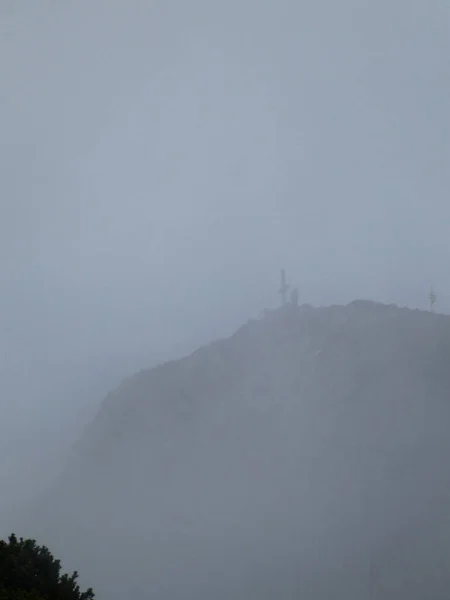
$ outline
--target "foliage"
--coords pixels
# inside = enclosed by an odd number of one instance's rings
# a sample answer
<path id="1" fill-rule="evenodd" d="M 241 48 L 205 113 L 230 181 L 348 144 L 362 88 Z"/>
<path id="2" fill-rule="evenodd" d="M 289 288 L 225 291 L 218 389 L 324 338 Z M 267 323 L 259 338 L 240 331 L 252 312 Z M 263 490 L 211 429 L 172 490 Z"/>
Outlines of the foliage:
<path id="1" fill-rule="evenodd" d="M 46 546 L 38 546 L 35 540 L 18 538 L 13 533 L 6 542 L 0 539 L 0 600 L 93 600 L 94 594 L 91 588 L 82 593 L 77 582 L 78 574 L 75 570 L 72 575 L 61 574 L 61 562 L 55 559 Z"/>
<path id="2" fill-rule="evenodd" d="M 22 590 L 12 589 L 0 588 L 0 600 L 45 600 L 45 598 L 35 591 L 27 592 Z"/>

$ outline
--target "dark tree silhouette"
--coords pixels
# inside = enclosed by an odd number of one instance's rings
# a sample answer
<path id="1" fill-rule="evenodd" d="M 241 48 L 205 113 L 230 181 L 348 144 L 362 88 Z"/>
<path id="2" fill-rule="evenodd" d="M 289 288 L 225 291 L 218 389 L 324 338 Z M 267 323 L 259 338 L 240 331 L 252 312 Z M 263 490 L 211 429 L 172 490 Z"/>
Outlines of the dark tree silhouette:
<path id="1" fill-rule="evenodd" d="M 37 545 L 35 540 L 18 538 L 12 533 L 7 542 L 0 539 L 0 600 L 94 600 L 94 594 L 92 589 L 81 592 L 77 582 L 78 574 L 75 570 L 71 575 L 61 573 L 61 562 L 55 559 L 47 547 Z"/>

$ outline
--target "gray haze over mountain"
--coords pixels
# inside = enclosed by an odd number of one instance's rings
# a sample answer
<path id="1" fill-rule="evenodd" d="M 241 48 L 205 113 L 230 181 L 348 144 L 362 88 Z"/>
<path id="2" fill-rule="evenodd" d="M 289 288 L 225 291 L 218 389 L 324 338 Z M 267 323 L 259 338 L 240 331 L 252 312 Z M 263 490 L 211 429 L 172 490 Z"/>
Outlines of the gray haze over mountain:
<path id="1" fill-rule="evenodd" d="M 281 265 L 299 286 L 301 300 L 321 305 L 365 297 L 425 308 L 430 282 L 436 286 L 440 311 L 450 309 L 448 270 L 450 83 L 448 76 L 450 5 L 446 0 L 312 3 L 237 1 L 62 2 L 2 0 L 0 7 L 1 130 L 0 279 L 1 420 L 0 425 L 1 479 L 9 493 L 8 507 L 26 491 L 43 477 L 48 457 L 71 440 L 96 409 L 100 397 L 129 373 L 162 359 L 176 357 L 206 341 L 229 333 L 244 320 L 277 302 L 275 277 Z"/>
<path id="2" fill-rule="evenodd" d="M 62 475 L 19 526 L 49 544 L 66 563 L 76 565 L 86 583 L 91 582 L 101 598 L 169 599 L 246 598 L 382 600 L 446 600 L 450 586 L 450 474 L 448 469 L 450 406 L 450 317 L 357 300 L 348 305 L 323 308 L 287 306 L 246 324 L 228 339 L 216 341 L 185 358 L 142 371 L 127 380 L 104 400 L 100 411 L 78 442 Z"/>

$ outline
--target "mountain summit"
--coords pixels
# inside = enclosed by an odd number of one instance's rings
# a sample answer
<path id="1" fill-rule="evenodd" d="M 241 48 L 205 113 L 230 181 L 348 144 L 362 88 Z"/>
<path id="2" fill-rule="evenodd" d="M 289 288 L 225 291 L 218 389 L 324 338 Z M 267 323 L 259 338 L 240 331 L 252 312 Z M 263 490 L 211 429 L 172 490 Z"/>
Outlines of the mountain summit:
<path id="1" fill-rule="evenodd" d="M 241 327 L 232 337 L 212 343 L 189 356 L 136 374 L 107 396 L 98 414 L 79 441 L 63 476 L 33 516 L 33 527 L 39 538 L 77 567 L 94 586 L 99 598 L 170 599 L 324 599 L 442 600 L 450 594 L 450 471 L 447 464 L 450 453 L 450 317 L 361 300 L 343 306 L 319 307 L 287 305 Z"/>

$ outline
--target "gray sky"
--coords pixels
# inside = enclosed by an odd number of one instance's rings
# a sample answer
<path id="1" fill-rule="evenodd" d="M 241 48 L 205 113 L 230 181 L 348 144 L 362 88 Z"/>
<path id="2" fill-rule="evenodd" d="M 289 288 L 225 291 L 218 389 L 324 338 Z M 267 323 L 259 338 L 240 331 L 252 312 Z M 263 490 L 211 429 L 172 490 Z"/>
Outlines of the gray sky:
<path id="1" fill-rule="evenodd" d="M 289 276 L 300 288 L 300 301 L 316 304 L 347 302 L 359 296 L 425 308 L 430 282 L 435 285 L 440 310 L 450 310 L 449 256 L 450 42 L 450 3 L 446 0 L 351 0 L 318 2 L 242 0 L 74 1 L 0 0 L 0 159 L 1 181 L 0 220 L 0 317 L 3 384 L 2 413 L 25 403 L 34 415 L 79 393 L 69 380 L 86 386 L 85 395 L 101 394 L 91 381 L 107 386 L 132 370 L 231 331 L 244 320 L 277 303 L 278 269 L 285 265 Z M 52 384 L 59 376 L 65 384 Z"/>

